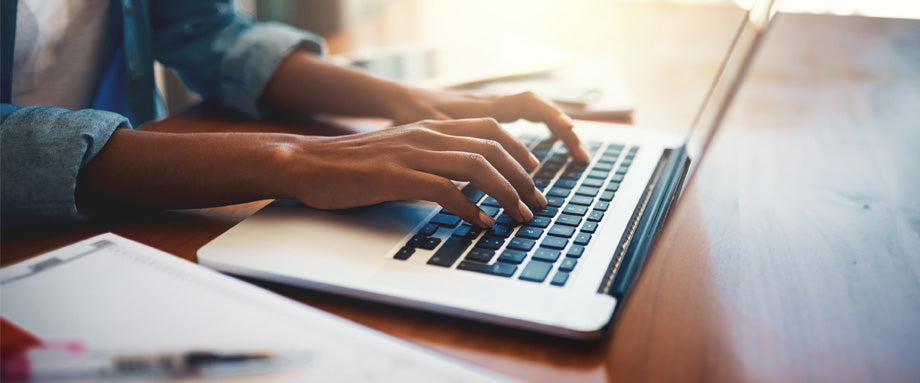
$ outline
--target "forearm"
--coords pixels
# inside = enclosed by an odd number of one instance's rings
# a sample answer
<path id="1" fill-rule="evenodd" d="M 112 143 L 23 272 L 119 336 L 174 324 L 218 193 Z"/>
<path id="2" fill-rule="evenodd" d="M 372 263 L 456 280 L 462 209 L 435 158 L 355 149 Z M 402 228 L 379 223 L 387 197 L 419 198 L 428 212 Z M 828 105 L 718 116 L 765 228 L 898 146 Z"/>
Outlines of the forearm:
<path id="1" fill-rule="evenodd" d="M 272 106 L 309 112 L 359 116 L 392 117 L 393 111 L 407 96 L 407 88 L 398 83 L 375 77 L 355 69 L 332 64 L 304 51 L 294 51 L 282 61 L 267 85 L 263 94 L 263 101 Z"/>
<path id="2" fill-rule="evenodd" d="M 279 189 L 276 161 L 277 155 L 292 137 L 286 135 L 251 133 L 221 133 L 177 134 L 120 129 L 114 133 L 98 156 L 81 169 L 77 181 L 76 196 L 78 209 L 88 211 L 109 210 L 125 207 L 170 208 L 184 208 L 216 206 L 284 196 L 284 192 Z"/>

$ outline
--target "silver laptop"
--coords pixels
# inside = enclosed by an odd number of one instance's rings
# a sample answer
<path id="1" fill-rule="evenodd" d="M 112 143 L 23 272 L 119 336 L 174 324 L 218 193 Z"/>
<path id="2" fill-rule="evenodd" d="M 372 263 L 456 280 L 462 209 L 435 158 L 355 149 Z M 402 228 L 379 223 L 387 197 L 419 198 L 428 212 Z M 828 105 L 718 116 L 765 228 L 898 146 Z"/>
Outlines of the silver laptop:
<path id="1" fill-rule="evenodd" d="M 561 143 L 534 133 L 547 132 L 542 125 L 524 122 L 505 124 L 506 129 L 519 137 L 542 162 L 532 176 L 551 204 L 526 224 L 515 224 L 501 209 L 496 201 L 469 184 L 457 186 L 499 222 L 490 230 L 479 230 L 430 202 L 402 201 L 352 209 L 331 211 L 313 209 L 292 201 L 276 201 L 198 250 L 199 263 L 229 274 L 306 288 L 572 338 L 591 339 L 602 335 L 635 281 L 656 236 L 716 130 L 774 13 L 772 1 L 757 2 L 745 17 L 687 136 L 658 133 L 612 124 L 578 121 L 575 130 L 589 146 L 592 159 L 588 165 L 571 163 Z"/>

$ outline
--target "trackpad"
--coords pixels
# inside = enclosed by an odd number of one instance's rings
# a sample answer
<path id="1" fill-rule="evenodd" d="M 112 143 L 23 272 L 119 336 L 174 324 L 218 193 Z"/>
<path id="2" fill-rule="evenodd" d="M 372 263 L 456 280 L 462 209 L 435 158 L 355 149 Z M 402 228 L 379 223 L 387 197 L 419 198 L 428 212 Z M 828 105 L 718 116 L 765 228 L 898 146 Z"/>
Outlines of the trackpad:
<path id="1" fill-rule="evenodd" d="M 290 241 L 295 237 L 308 255 L 335 256 L 339 257 L 356 255 L 364 258 L 368 255 L 384 256 L 386 252 L 393 248 L 437 207 L 435 203 L 420 201 L 400 201 L 383 203 L 365 207 L 337 210 L 320 210 L 305 206 L 296 201 L 286 200 L 277 200 L 243 223 L 267 223 L 263 226 L 266 231 L 289 231 L 285 233 L 278 233 Z"/>

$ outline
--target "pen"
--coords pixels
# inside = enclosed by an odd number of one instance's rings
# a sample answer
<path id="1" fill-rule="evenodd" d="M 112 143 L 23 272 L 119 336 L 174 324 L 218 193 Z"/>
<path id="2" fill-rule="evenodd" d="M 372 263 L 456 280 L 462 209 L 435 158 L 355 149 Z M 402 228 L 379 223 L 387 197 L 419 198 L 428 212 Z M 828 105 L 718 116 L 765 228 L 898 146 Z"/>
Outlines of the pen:
<path id="1" fill-rule="evenodd" d="M 3 361 L 2 368 L 2 377 L 4 381 L 51 381 L 96 379 L 115 380 L 147 378 L 174 378 L 231 375 L 264 372 L 276 369 L 280 366 L 283 359 L 289 362 L 291 358 L 280 358 L 268 352 L 232 352 L 196 351 L 128 354 L 109 354 L 104 352 L 92 351 L 76 354 L 70 351 L 35 349 L 23 355 Z M 295 358 L 304 361 L 308 358 Z"/>

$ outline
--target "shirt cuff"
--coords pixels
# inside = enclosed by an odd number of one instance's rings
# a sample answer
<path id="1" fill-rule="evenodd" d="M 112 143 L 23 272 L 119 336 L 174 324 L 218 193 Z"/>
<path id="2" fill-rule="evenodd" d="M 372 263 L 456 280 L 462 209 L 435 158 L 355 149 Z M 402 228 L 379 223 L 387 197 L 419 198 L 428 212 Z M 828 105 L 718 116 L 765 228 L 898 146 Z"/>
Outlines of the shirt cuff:
<path id="1" fill-rule="evenodd" d="M 91 109 L 73 111 L 64 108 L 50 107 L 27 107 L 17 109 L 4 116 L 2 127 L 2 152 L 0 156 L 0 170 L 2 174 L 0 206 L 4 225 L 40 222 L 67 221 L 86 218 L 76 207 L 75 198 L 76 183 L 79 170 L 98 154 L 116 129 L 131 126 L 127 118 L 115 113 Z"/>
<path id="2" fill-rule="evenodd" d="M 268 82 L 282 60 L 295 49 L 303 49 L 322 56 L 326 54 L 325 47 L 322 38 L 314 34 L 282 24 L 267 22 L 255 24 L 241 35 L 229 48 L 220 66 L 221 78 L 220 100 L 222 104 L 238 110 L 251 117 L 259 117 L 263 115 L 259 102 Z"/>

